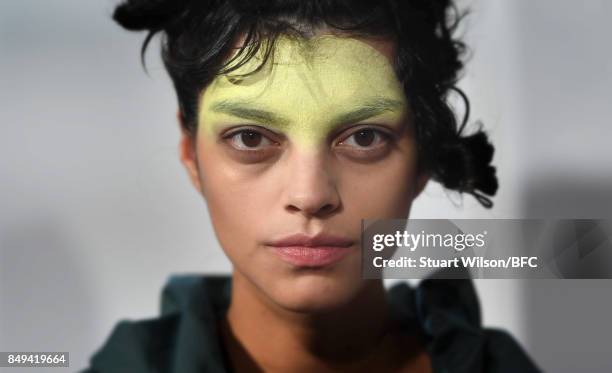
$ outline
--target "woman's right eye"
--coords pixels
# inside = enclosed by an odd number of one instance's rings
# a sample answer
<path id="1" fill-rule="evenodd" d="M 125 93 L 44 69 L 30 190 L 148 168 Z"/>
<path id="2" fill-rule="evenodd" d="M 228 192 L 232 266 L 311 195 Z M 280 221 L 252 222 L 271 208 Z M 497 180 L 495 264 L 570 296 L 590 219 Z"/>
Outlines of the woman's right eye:
<path id="1" fill-rule="evenodd" d="M 230 134 L 226 137 L 229 141 L 233 147 L 239 150 L 252 151 L 256 151 L 271 145 L 275 143 L 264 135 L 258 131 L 251 129 L 241 129 L 243 130 L 236 131 Z"/>

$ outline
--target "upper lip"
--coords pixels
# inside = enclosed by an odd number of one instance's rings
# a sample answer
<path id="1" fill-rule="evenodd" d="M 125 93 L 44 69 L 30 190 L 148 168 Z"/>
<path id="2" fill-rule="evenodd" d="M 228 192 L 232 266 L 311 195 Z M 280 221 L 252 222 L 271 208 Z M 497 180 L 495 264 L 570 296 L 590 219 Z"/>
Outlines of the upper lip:
<path id="1" fill-rule="evenodd" d="M 302 233 L 298 233 L 286 236 L 276 240 L 269 242 L 269 246 L 284 247 L 294 246 L 309 247 L 334 246 L 343 247 L 347 247 L 353 244 L 353 240 L 343 237 L 321 232 L 313 236 Z"/>

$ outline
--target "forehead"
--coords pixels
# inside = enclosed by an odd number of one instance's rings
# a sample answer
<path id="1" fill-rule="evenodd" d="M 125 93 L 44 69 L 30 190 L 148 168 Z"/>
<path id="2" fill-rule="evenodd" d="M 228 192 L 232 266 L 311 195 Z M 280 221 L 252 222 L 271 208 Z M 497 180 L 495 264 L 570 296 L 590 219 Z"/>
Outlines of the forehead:
<path id="1" fill-rule="evenodd" d="M 231 101 L 258 105 L 297 121 L 301 119 L 318 120 L 337 112 L 350 109 L 376 101 L 384 100 L 405 102 L 403 90 L 391 63 L 392 53 L 390 43 L 369 41 L 332 35 L 321 35 L 309 39 L 279 38 L 269 59 L 263 66 L 261 54 L 252 58 L 243 66 L 229 74 L 218 76 L 205 90 L 202 96 L 202 109 L 205 113 L 220 102 L 227 102 Z"/>

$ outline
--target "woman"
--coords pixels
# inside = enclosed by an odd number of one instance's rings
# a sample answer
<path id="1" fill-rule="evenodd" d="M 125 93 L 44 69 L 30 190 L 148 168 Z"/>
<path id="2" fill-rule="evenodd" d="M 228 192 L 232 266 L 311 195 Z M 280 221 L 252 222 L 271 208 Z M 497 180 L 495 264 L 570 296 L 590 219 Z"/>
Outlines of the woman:
<path id="1" fill-rule="evenodd" d="M 150 320 L 120 322 L 103 348 L 92 359 L 90 372 L 473 372 L 529 372 L 538 370 L 508 333 L 481 328 L 477 298 L 470 280 L 424 280 L 415 291 L 403 283 L 386 292 L 381 281 L 361 279 L 360 251 L 361 219 L 408 218 L 411 204 L 431 178 L 449 189 L 471 194 L 488 208 L 498 186 L 494 168 L 490 164 L 494 150 L 481 130 L 467 137 L 462 132 L 467 116 L 460 127 L 445 100 L 450 91 L 460 92 L 455 86 L 462 65 L 463 44 L 451 36 L 460 19 L 449 1 L 414 0 L 406 1 L 215 1 L 129 0 L 117 7 L 113 18 L 128 30 L 149 30 L 142 53 L 155 32 L 163 32 L 163 59 L 177 91 L 181 129 L 180 157 L 194 185 L 206 201 L 217 238 L 233 265 L 232 277 L 177 276 L 164 288 L 161 317 Z"/>

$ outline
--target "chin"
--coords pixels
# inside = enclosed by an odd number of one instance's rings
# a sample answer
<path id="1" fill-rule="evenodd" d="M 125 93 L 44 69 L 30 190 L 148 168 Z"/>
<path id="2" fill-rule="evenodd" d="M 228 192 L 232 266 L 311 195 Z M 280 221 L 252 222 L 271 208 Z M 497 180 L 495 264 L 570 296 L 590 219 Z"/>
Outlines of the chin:
<path id="1" fill-rule="evenodd" d="M 290 311 L 300 313 L 308 313 L 312 314 L 329 312 L 343 307 L 350 303 L 357 295 L 362 288 L 364 283 L 360 276 L 359 272 L 351 275 L 313 270 L 303 270 L 286 278 L 275 281 L 275 285 L 269 294 L 273 301 L 283 308 Z"/>

